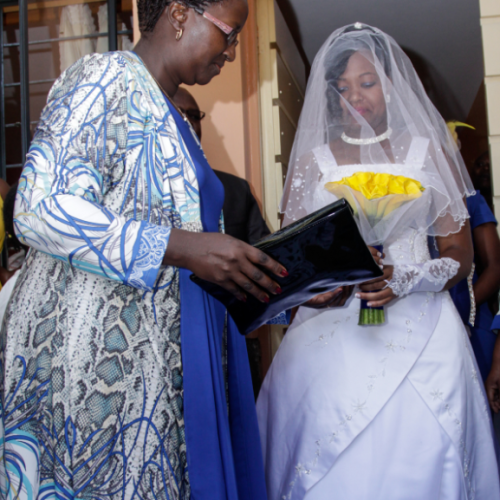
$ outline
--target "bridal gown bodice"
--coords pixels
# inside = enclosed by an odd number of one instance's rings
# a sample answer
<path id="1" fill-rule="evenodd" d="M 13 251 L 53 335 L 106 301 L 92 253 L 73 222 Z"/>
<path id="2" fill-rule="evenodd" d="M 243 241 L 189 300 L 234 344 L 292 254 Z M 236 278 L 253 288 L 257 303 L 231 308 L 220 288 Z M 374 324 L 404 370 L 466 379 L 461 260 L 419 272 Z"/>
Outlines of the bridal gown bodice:
<path id="1" fill-rule="evenodd" d="M 460 478 L 457 492 L 444 497 L 436 493 L 435 499 L 480 500 L 500 499 L 497 464 L 492 437 L 488 405 L 465 329 L 447 292 L 435 293 L 419 292 L 393 301 L 386 308 L 386 325 L 358 326 L 360 301 L 353 296 L 344 307 L 321 310 L 300 308 L 280 347 L 264 382 L 257 405 L 265 463 L 269 500 L 324 500 L 320 494 L 308 496 L 308 492 L 328 475 L 341 455 L 356 442 L 362 456 L 368 454 L 358 436 L 364 437 L 377 415 L 386 417 L 391 406 L 408 405 L 408 390 L 405 397 L 397 396 L 402 387 L 410 387 L 426 413 L 415 422 L 395 422 L 403 434 L 436 440 L 435 436 L 441 436 L 448 446 L 432 443 L 438 456 L 451 456 L 453 473 Z M 385 264 L 404 265 L 420 264 L 430 260 L 427 236 L 410 229 L 403 229 L 384 245 Z M 370 485 L 371 494 L 350 499 L 339 492 L 326 497 L 330 500 L 379 500 L 423 499 L 427 490 L 401 496 L 394 484 L 391 490 L 395 496 L 384 493 L 376 494 L 377 485 Z M 408 461 L 412 450 L 396 450 L 397 444 L 387 436 L 381 440 L 386 443 L 385 461 Z M 449 476 L 435 478 L 436 484 L 458 483 Z M 408 486 L 407 481 L 400 485 L 403 490 Z"/>
<path id="2" fill-rule="evenodd" d="M 383 250 L 385 256 L 383 261 L 385 265 L 420 264 L 430 260 L 430 255 L 427 238 L 426 234 L 419 233 L 415 230 L 411 229 L 406 229 L 385 243 Z"/>

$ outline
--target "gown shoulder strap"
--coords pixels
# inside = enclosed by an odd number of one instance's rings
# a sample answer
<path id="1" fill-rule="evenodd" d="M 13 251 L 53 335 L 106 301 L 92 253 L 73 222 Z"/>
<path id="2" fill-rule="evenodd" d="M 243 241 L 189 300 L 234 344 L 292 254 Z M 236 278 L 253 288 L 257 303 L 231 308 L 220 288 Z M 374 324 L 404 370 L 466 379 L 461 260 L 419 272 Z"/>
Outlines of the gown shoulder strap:
<path id="1" fill-rule="evenodd" d="M 421 169 L 423 168 L 425 161 L 425 157 L 427 153 L 429 144 L 429 139 L 422 137 L 414 137 L 410 145 L 406 159 L 406 165 L 411 166 L 414 168 Z"/>
<path id="2" fill-rule="evenodd" d="M 330 144 L 325 144 L 316 148 L 312 152 L 316 161 L 318 165 L 319 170 L 324 174 L 330 169 L 338 166 L 338 165 L 329 145 Z"/>

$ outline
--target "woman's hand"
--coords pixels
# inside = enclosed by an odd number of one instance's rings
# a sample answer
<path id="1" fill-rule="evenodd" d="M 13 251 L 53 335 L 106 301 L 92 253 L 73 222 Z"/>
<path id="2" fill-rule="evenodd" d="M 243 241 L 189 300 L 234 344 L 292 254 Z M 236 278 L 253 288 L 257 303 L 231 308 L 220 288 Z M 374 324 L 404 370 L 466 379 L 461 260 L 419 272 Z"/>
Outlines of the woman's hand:
<path id="1" fill-rule="evenodd" d="M 173 228 L 163 262 L 164 264 L 189 269 L 199 278 L 216 283 L 235 295 L 239 300 L 246 301 L 246 293 L 250 293 L 263 303 L 269 302 L 269 294 L 281 294 L 281 287 L 267 275 L 261 268 L 266 269 L 271 274 L 285 278 L 288 274 L 284 267 L 263 252 L 247 244 L 228 235 L 217 233 L 195 233 Z"/>
<path id="2" fill-rule="evenodd" d="M 486 390 L 491 409 L 496 413 L 500 413 L 500 336 L 498 336 L 495 344 L 491 370 L 486 380 L 485 385 Z"/>
<path id="3" fill-rule="evenodd" d="M 344 306 L 346 302 L 351 295 L 354 287 L 352 286 L 343 286 L 345 287 L 340 287 L 333 291 L 318 295 L 314 297 L 307 302 L 303 304 L 303 306 L 316 309 L 329 308 L 336 307 L 340 307 Z"/>
<path id="4" fill-rule="evenodd" d="M 493 366 L 491 372 L 486 380 L 485 384 L 487 395 L 491 409 L 496 413 L 499 413 L 500 409 L 500 366 L 496 365 L 498 366 Z"/>
<path id="5" fill-rule="evenodd" d="M 383 276 L 367 282 L 360 285 L 360 292 L 356 293 L 356 297 L 368 301 L 368 307 L 380 307 L 389 303 L 396 298 L 392 290 L 388 285 L 388 283 L 392 278 L 394 266 L 383 266 Z"/>

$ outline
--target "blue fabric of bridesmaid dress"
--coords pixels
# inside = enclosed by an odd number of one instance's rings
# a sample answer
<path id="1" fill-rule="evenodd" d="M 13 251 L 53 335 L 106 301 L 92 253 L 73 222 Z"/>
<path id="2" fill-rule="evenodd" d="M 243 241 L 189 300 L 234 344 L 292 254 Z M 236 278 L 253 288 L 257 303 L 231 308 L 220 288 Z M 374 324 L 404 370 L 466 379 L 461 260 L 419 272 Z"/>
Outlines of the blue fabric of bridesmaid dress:
<path id="1" fill-rule="evenodd" d="M 474 328 L 469 324 L 470 304 L 470 299 L 467 279 L 460 282 L 451 289 L 450 293 L 464 324 L 469 326 L 471 334 L 470 340 L 481 374 L 483 381 L 485 381 L 491 370 L 494 346 L 496 341 L 496 336 L 492 329 L 493 314 L 491 312 L 487 303 L 484 303 L 477 307 Z M 496 219 L 483 196 L 477 191 L 475 195 L 467 198 L 467 207 L 469 212 L 471 231 L 482 224 L 491 223 L 497 224 Z M 473 281 L 474 285 L 480 276 L 474 271 Z"/>
<path id="2" fill-rule="evenodd" d="M 184 392 L 184 412 L 188 466 L 192 500 L 266 500 L 266 494 L 263 461 L 245 339 L 239 333 L 231 318 L 227 316 L 227 333 L 228 385 L 227 389 L 222 366 L 223 334 L 226 318 L 226 311 L 223 305 L 205 292 L 190 280 L 191 271 L 180 268 L 181 334 Z M 195 165 L 200 192 L 202 224 L 205 232 L 219 232 L 219 222 L 224 199 L 224 188 L 211 168 L 189 125 L 166 99 L 190 155 Z"/>

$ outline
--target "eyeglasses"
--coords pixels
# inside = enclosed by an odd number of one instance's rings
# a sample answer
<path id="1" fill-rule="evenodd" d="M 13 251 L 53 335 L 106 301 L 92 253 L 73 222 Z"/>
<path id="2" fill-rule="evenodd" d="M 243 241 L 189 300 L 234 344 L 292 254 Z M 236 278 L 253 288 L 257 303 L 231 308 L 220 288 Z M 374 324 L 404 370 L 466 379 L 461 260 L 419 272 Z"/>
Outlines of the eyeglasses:
<path id="1" fill-rule="evenodd" d="M 227 35 L 227 42 L 228 46 L 232 46 L 232 45 L 236 46 L 238 43 L 237 37 L 239 33 L 238 31 L 217 18 L 207 12 L 200 9 L 194 9 L 197 13 L 201 15 L 220 29 L 224 33 Z"/>
<path id="2" fill-rule="evenodd" d="M 195 121 L 200 121 L 204 119 L 206 115 L 206 113 L 196 109 L 187 109 L 187 110 L 180 107 L 179 108 L 182 112 L 182 113 L 188 117 L 188 119 Z"/>

